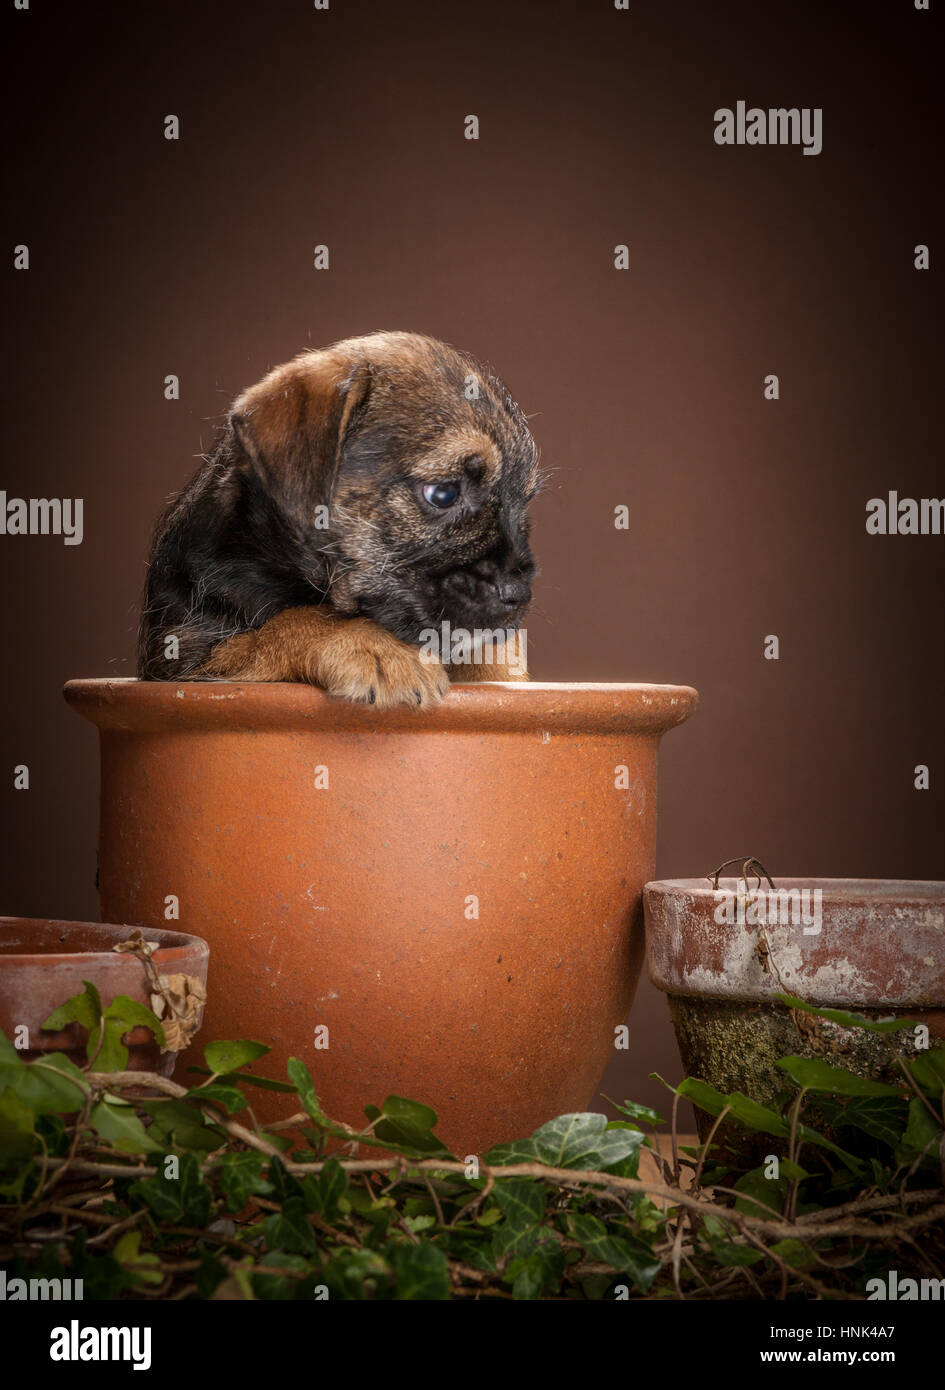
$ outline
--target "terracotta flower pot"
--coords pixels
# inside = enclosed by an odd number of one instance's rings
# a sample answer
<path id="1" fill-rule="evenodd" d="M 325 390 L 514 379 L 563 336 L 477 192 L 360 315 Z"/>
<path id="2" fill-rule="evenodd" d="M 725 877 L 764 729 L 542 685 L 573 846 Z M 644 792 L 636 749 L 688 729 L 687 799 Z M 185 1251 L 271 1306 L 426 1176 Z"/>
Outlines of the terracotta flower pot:
<path id="1" fill-rule="evenodd" d="M 182 684 L 100 680 L 69 682 L 65 698 L 100 729 L 102 757 L 100 884 L 103 915 L 150 926 L 165 924 L 165 903 L 179 902 L 180 924 L 208 939 L 213 956 L 204 1037 L 253 1038 L 271 1044 L 268 1073 L 283 1078 L 290 1054 L 307 1062 L 327 1113 L 360 1126 L 365 1105 L 397 1093 L 433 1106 L 446 1144 L 467 1153 L 530 1131 L 553 1115 L 586 1106 L 613 1050 L 615 1026 L 628 1014 L 643 957 L 641 886 L 652 873 L 655 847 L 657 750 L 660 735 L 689 716 L 698 699 L 694 690 L 667 686 L 502 684 L 455 687 L 437 710 L 378 712 L 301 685 Z M 269 1117 L 283 1108 L 264 1093 L 258 1110 Z"/>
<path id="2" fill-rule="evenodd" d="M 135 955 L 115 952 L 112 947 L 129 939 L 134 929 L 126 925 L 0 917 L 0 1028 L 12 1042 L 21 1026 L 28 1027 L 29 1048 L 19 1050 L 23 1060 L 33 1060 L 47 1052 L 64 1052 L 78 1067 L 86 1064 L 86 1030 L 73 1023 L 60 1032 L 43 1031 L 42 1024 L 66 999 L 83 992 L 85 979 L 96 985 L 104 1009 L 120 994 L 150 1008 L 151 992 L 145 966 Z M 205 940 L 157 926 L 148 931 L 148 940 L 161 943 L 151 958 L 161 975 L 188 975 L 206 983 L 208 950 Z M 152 1033 L 144 1027 L 136 1027 L 124 1038 L 129 1053 L 127 1070 L 150 1070 L 169 1077 L 175 1068 L 176 1053 L 162 1053 Z"/>
<path id="3" fill-rule="evenodd" d="M 774 893 L 763 880 L 752 903 L 741 879 L 721 878 L 718 892 L 706 878 L 647 883 L 644 891 L 648 971 L 653 982 L 667 993 L 685 1070 L 726 1093 L 737 1090 L 765 1103 L 784 1087 L 784 1076 L 773 1063 L 787 1054 L 818 1057 L 873 1079 L 902 1078 L 894 1066 L 893 1047 L 911 1046 L 910 1034 L 883 1035 L 848 1027 L 778 1004 L 775 994 L 789 994 L 819 1008 L 837 1009 L 872 1017 L 904 1016 L 926 1024 L 931 1038 L 945 1038 L 945 883 L 846 879 L 777 879 Z"/>

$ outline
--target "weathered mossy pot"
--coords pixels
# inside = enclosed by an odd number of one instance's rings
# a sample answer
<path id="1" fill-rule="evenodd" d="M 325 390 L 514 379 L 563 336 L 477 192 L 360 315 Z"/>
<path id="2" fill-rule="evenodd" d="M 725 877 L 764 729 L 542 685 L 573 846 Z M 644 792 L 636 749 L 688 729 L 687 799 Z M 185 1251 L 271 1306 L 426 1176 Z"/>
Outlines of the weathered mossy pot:
<path id="1" fill-rule="evenodd" d="M 70 681 L 68 702 L 100 728 L 102 753 L 100 883 L 102 915 L 151 927 L 165 922 L 166 903 L 179 903 L 179 924 L 209 940 L 212 959 L 203 1037 L 258 1039 L 274 1049 L 259 1069 L 284 1080 L 287 1057 L 298 1055 L 311 1068 L 325 1111 L 355 1125 L 365 1124 L 363 1106 L 397 1093 L 433 1106 L 444 1141 L 459 1152 L 480 1152 L 496 1141 L 522 1135 L 556 1114 L 586 1107 L 613 1051 L 614 1031 L 630 1007 L 643 956 L 642 889 L 655 864 L 657 751 L 661 734 L 690 715 L 698 699 L 690 688 L 647 685 L 489 684 L 454 688 L 438 709 L 383 712 L 337 700 L 305 685 Z M 260 1092 L 259 1113 L 272 1117 L 284 1099 Z"/>
<path id="2" fill-rule="evenodd" d="M 74 1023 L 60 1031 L 43 1031 L 43 1023 L 67 999 L 83 992 L 86 979 L 97 988 L 104 1009 L 120 994 L 150 1008 L 151 992 L 145 966 L 137 956 L 112 949 L 129 938 L 133 929 L 127 925 L 8 917 L 0 919 L 0 1027 L 9 1039 L 28 1039 L 28 1047 L 19 1049 L 22 1060 L 33 1061 L 50 1052 L 63 1052 L 79 1067 L 86 1065 L 86 1030 Z M 162 927 L 149 930 L 148 940 L 157 944 L 151 959 L 161 975 L 186 975 L 207 983 L 208 944 L 193 936 Z M 162 1051 L 149 1029 L 136 1026 L 124 1038 L 129 1054 L 126 1069 L 155 1072 L 166 1077 L 172 1075 L 178 1054 Z"/>
<path id="3" fill-rule="evenodd" d="M 648 971 L 653 982 L 667 994 L 685 1071 L 727 1093 L 737 1090 L 765 1103 L 786 1087 L 784 1074 L 773 1063 L 788 1054 L 817 1057 L 877 1080 L 902 1079 L 893 1061 L 893 1047 L 910 1048 L 911 1034 L 884 1035 L 847 1027 L 791 1008 L 775 1000 L 778 994 L 791 995 L 817 1007 L 852 1011 L 870 1018 L 907 1017 L 927 1025 L 931 1038 L 945 1038 L 945 883 L 847 879 L 777 879 L 776 890 L 765 884 L 748 893 L 743 879 L 721 878 L 717 887 L 705 878 L 647 883 L 644 892 Z"/>

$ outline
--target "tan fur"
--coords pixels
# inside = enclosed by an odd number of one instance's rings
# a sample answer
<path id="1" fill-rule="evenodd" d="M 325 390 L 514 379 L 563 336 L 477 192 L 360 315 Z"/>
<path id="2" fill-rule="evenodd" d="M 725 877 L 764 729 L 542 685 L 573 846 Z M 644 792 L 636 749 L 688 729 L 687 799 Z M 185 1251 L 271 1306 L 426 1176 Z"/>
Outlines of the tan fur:
<path id="1" fill-rule="evenodd" d="M 447 669 L 451 681 L 458 683 L 473 683 L 519 681 L 529 681 L 529 674 L 518 666 L 514 669 L 503 663 L 496 662 L 491 664 L 470 663 L 463 665 L 450 664 Z"/>
<path id="2" fill-rule="evenodd" d="M 358 371 L 358 364 L 346 356 L 328 350 L 304 355 L 278 367 L 236 399 L 231 418 L 241 440 L 260 471 L 289 492 L 302 485 L 303 477 L 298 475 L 308 461 L 327 481 L 336 465 L 348 423 L 367 386 L 367 375 Z M 307 445 L 304 459 L 293 453 L 289 447 L 293 439 Z"/>
<path id="3" fill-rule="evenodd" d="M 437 703 L 448 689 L 449 679 L 441 664 L 422 662 L 418 649 L 401 641 L 367 618 L 338 619 L 315 607 L 286 609 L 260 628 L 231 638 L 215 648 L 200 675 L 213 678 L 254 681 L 304 681 L 320 686 L 330 695 L 371 703 L 382 709 L 401 704 L 424 706 Z"/>
<path id="4" fill-rule="evenodd" d="M 487 477 L 497 477 L 502 471 L 502 456 L 494 442 L 480 430 L 464 427 L 447 432 L 435 448 L 419 458 L 411 465 L 410 474 L 417 479 L 434 482 L 452 475 L 455 471 L 457 462 L 468 456 L 475 455 L 482 459 Z"/>

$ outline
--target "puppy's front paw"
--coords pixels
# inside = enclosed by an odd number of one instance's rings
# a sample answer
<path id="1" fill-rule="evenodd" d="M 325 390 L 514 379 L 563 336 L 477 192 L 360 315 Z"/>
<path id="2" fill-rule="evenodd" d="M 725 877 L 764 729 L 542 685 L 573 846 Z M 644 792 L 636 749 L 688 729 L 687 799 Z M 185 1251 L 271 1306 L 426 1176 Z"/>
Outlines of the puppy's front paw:
<path id="1" fill-rule="evenodd" d="M 318 654 L 317 682 L 331 695 L 373 704 L 382 709 L 403 705 L 424 707 L 438 704 L 449 687 L 449 678 L 441 663 L 422 661 L 419 650 L 405 643 L 367 619 L 354 619 L 337 623 L 333 633 Z"/>
<path id="2" fill-rule="evenodd" d="M 421 660 L 419 649 L 400 640 L 367 618 L 342 619 L 314 607 L 303 607 L 282 611 L 259 629 L 232 637 L 216 647 L 200 671 L 201 676 L 256 681 L 305 681 L 321 687 L 330 695 L 373 704 L 382 709 L 402 704 L 415 707 L 437 705 L 449 687 L 449 677 L 441 664 Z"/>

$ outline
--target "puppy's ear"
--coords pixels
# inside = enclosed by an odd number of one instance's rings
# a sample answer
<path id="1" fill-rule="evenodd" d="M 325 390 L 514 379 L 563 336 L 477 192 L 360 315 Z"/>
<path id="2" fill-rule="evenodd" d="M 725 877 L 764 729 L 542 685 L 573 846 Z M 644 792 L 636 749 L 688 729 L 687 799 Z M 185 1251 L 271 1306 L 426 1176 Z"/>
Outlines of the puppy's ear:
<path id="1" fill-rule="evenodd" d="M 233 405 L 229 421 L 243 454 L 269 491 L 288 512 L 297 514 L 329 502 L 344 440 L 366 400 L 370 387 L 370 372 L 366 363 L 346 361 L 327 351 L 306 354 L 279 368 L 241 394 Z"/>

